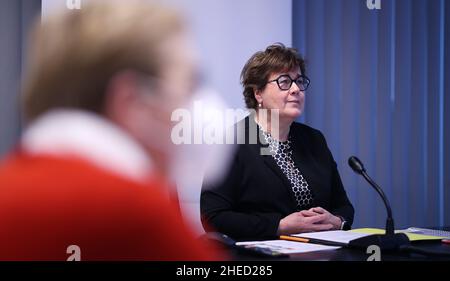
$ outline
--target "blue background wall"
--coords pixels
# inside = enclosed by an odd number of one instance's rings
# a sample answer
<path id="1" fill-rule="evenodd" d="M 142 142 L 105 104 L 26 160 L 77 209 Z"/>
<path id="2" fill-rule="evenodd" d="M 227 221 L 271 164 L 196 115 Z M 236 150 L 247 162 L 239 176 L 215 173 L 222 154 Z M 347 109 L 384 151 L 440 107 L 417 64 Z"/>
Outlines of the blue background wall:
<path id="1" fill-rule="evenodd" d="M 450 225 L 450 71 L 450 2 L 442 0 L 381 0 L 381 10 L 368 10 L 366 1 L 358 0 L 327 1 L 323 0 L 293 0 L 293 44 L 305 55 L 307 62 L 307 73 L 312 82 L 307 94 L 306 112 L 301 120 L 321 130 L 325 135 L 340 170 L 343 181 L 356 209 L 355 226 L 384 226 L 386 213 L 382 202 L 364 180 L 353 173 L 346 163 L 349 155 L 356 155 L 364 162 L 369 174 L 384 188 L 392 204 L 397 227 Z"/>

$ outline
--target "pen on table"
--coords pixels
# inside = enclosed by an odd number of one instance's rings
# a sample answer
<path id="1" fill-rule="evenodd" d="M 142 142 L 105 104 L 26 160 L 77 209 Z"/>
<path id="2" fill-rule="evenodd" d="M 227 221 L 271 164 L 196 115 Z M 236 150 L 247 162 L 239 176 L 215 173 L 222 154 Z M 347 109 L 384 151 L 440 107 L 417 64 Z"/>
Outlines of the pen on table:
<path id="1" fill-rule="evenodd" d="M 319 239 L 310 239 L 299 237 L 295 237 L 291 236 L 281 235 L 279 238 L 283 240 L 293 241 L 306 243 L 310 243 L 326 245 L 331 246 L 345 246 L 348 244 L 339 242 L 323 240 Z"/>
<path id="2" fill-rule="evenodd" d="M 280 239 L 285 240 L 300 242 L 309 243 L 310 241 L 310 240 L 305 238 L 295 237 L 283 235 L 282 236 L 281 234 Z"/>

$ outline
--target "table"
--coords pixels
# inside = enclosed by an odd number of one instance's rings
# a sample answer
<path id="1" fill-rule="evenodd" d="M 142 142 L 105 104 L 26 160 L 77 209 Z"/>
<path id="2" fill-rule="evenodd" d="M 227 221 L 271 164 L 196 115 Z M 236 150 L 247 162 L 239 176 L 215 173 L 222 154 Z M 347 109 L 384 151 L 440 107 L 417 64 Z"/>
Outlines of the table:
<path id="1" fill-rule="evenodd" d="M 362 250 L 346 248 L 342 248 L 337 250 L 312 252 L 297 254 L 293 254 L 288 257 L 276 258 L 261 256 L 250 254 L 234 249 L 229 250 L 232 259 L 238 261 L 256 261 L 254 260 L 267 261 L 273 260 L 282 261 L 360 261 L 367 261 L 367 260 L 371 254 L 368 254 Z M 381 261 L 427 261 L 431 260 L 442 261 L 450 261 L 450 256 L 427 256 L 415 253 L 395 252 L 381 252 Z M 440 240 L 435 240 L 431 241 L 417 241 L 412 243 L 411 245 L 423 250 L 446 252 L 450 254 L 450 245 L 442 243 Z M 450 231 L 450 227 L 426 227 L 429 228 Z"/>

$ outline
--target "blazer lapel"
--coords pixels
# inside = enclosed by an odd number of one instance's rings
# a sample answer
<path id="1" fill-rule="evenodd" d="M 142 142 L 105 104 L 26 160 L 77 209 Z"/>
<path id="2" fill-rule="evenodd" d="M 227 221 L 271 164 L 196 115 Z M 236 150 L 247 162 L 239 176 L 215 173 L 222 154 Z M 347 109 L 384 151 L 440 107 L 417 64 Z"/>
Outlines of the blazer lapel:
<path id="1" fill-rule="evenodd" d="M 315 172 L 314 161 L 310 154 L 307 150 L 307 145 L 302 142 L 302 136 L 296 132 L 292 139 L 293 139 L 293 160 L 295 164 L 298 168 L 300 172 L 306 180 L 313 195 L 314 199 L 314 204 L 319 204 L 323 201 L 322 194 L 321 181 L 317 177 L 320 173 Z"/>
<path id="2" fill-rule="evenodd" d="M 262 155 L 261 153 L 261 149 L 266 148 L 268 146 L 261 131 L 260 131 L 258 126 L 258 143 L 259 155 L 263 158 L 264 162 L 279 178 L 281 180 L 286 191 L 293 207 L 295 209 L 297 205 L 293 191 L 290 183 L 288 179 L 271 155 Z"/>
<path id="3" fill-rule="evenodd" d="M 290 203 L 294 211 L 297 207 L 297 203 L 290 183 L 286 176 L 271 155 L 262 155 L 260 149 L 267 148 L 267 144 L 262 133 L 254 120 L 254 116 L 250 114 L 245 121 L 246 132 L 249 133 L 250 128 L 256 128 L 257 132 L 257 144 L 256 146 L 258 155 L 262 158 L 264 162 L 278 177 L 282 182 L 284 188 L 287 193 L 287 197 L 290 198 Z M 248 143 L 249 139 L 248 138 L 248 134 L 246 134 L 246 142 Z"/>
<path id="4" fill-rule="evenodd" d="M 285 175 L 276 163 L 274 159 L 273 159 L 271 155 L 261 155 L 261 157 L 263 157 L 265 163 L 281 180 L 291 202 L 292 206 L 296 207 L 297 204 L 293 193 L 291 185 L 289 181 Z"/>

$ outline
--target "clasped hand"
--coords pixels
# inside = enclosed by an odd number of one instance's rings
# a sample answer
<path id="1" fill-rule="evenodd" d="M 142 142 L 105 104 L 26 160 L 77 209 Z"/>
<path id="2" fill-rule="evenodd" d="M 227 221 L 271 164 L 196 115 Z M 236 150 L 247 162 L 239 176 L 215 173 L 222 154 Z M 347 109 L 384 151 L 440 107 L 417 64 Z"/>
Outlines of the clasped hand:
<path id="1" fill-rule="evenodd" d="M 291 214 L 280 220 L 278 231 L 278 235 L 291 234 L 305 232 L 309 232 L 331 230 L 335 230 L 340 229 L 342 221 L 340 217 L 335 216 L 326 210 L 320 207 L 315 207 L 308 210 L 304 210 L 297 212 Z"/>

